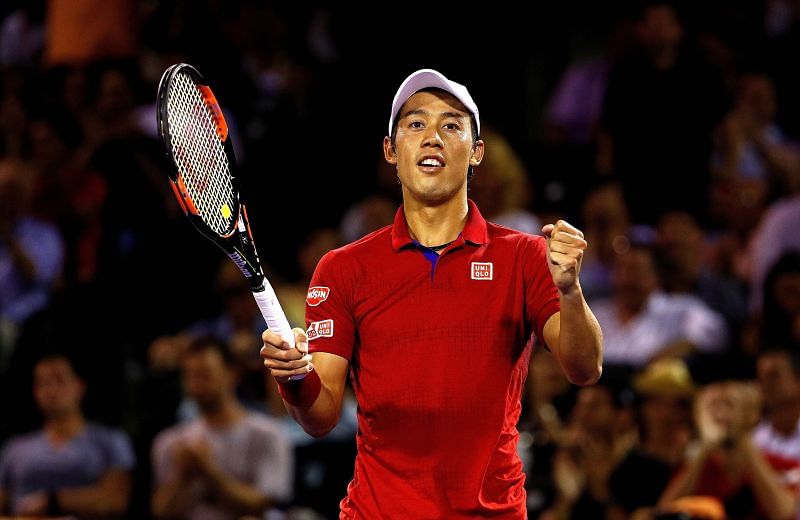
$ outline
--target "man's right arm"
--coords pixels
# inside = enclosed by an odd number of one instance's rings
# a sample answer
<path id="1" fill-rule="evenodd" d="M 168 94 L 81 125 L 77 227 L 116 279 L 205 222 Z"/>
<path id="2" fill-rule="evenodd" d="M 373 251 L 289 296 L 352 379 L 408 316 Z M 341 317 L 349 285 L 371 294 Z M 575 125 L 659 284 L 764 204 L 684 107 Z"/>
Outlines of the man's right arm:
<path id="1" fill-rule="evenodd" d="M 308 340 L 305 332 L 297 327 L 294 331 L 297 348 L 290 348 L 275 332 L 268 330 L 263 333 L 264 347 L 260 350 L 265 364 L 277 381 L 288 412 L 309 435 L 320 438 L 334 428 L 339 419 L 349 363 L 347 359 L 338 355 L 324 352 L 317 352 L 312 355 L 308 354 Z M 306 375 L 303 380 L 289 380 L 293 375 Z"/>

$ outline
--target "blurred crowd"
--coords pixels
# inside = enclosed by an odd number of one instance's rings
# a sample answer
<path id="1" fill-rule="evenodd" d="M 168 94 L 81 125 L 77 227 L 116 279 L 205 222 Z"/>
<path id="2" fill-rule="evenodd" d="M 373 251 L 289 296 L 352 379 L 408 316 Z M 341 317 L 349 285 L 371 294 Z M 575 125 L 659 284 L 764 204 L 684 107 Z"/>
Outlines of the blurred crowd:
<path id="1" fill-rule="evenodd" d="M 519 426 L 530 519 L 800 519 L 800 112 L 800 1 L 790 0 L 570 2 L 504 9 L 488 7 L 425 21 L 396 9 L 240 0 L 11 0 L 0 5 L 0 392 L 0 513 L 88 518 L 334 518 L 352 474 L 356 428 L 352 396 L 336 429 L 324 439 L 311 439 L 287 416 L 272 379 L 265 376 L 258 354 L 265 325 L 238 269 L 190 227 L 169 189 L 155 122 L 155 96 L 160 74 L 181 60 L 195 65 L 210 80 L 229 122 L 259 252 L 292 325 L 303 326 L 307 285 L 322 254 L 391 222 L 401 197 L 394 171 L 382 161 L 380 144 L 395 87 L 412 70 L 431 66 L 469 87 L 480 107 L 487 157 L 470 182 L 470 194 L 488 220 L 533 234 L 560 217 L 583 229 L 589 244 L 580 283 L 604 330 L 605 368 L 600 384 L 580 389 L 569 385 L 549 352 L 534 348 Z"/>

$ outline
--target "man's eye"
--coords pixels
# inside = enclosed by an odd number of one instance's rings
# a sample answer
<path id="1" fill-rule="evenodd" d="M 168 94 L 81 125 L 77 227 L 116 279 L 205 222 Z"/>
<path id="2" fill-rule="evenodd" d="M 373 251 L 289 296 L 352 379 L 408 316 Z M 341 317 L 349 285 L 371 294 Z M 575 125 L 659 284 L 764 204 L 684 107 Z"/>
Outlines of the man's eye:
<path id="1" fill-rule="evenodd" d="M 456 123 L 446 123 L 444 126 L 445 129 L 450 130 L 459 130 L 460 128 L 458 124 Z"/>
<path id="2" fill-rule="evenodd" d="M 424 124 L 420 121 L 413 121 L 409 123 L 409 127 L 412 128 L 423 128 Z"/>

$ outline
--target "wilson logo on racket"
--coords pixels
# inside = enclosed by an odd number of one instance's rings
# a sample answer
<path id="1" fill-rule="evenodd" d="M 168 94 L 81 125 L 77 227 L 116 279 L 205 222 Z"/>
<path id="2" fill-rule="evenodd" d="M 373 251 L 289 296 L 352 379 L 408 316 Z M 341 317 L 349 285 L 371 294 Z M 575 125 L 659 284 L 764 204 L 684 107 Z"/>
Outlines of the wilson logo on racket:
<path id="1" fill-rule="evenodd" d="M 317 306 L 327 299 L 330 293 L 330 289 L 328 287 L 320 286 L 314 286 L 309 288 L 306 301 L 308 305 L 313 306 Z"/>
<path id="2" fill-rule="evenodd" d="M 333 337 L 334 320 L 330 319 L 310 323 L 306 332 L 309 341 L 322 337 Z"/>

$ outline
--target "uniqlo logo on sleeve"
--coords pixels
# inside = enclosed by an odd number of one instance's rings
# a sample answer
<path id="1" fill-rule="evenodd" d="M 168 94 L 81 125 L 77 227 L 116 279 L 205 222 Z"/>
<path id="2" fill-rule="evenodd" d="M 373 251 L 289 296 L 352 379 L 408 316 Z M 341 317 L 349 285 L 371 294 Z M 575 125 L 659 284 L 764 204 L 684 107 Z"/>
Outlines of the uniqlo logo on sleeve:
<path id="1" fill-rule="evenodd" d="M 306 332 L 308 337 L 308 340 L 311 341 L 320 337 L 333 337 L 333 331 L 334 323 L 332 319 L 327 319 L 320 321 L 310 323 Z"/>
<path id="2" fill-rule="evenodd" d="M 490 262 L 472 262 L 471 278 L 474 280 L 493 280 L 493 264 Z"/>
<path id="3" fill-rule="evenodd" d="M 319 286 L 314 286 L 309 288 L 306 301 L 311 306 L 317 306 L 328 298 L 330 291 L 329 287 Z"/>

